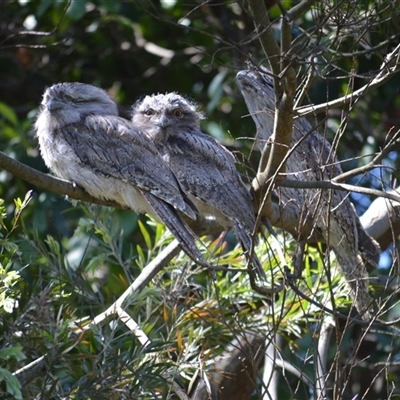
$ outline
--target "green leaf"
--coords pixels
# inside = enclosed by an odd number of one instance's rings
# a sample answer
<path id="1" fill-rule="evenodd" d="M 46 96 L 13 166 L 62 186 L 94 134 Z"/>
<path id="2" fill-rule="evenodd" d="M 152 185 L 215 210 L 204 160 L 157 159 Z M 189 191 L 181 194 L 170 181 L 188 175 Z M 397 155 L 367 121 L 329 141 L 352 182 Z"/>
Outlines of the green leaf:
<path id="1" fill-rule="evenodd" d="M 45 241 L 48 245 L 53 254 L 57 256 L 61 257 L 61 250 L 59 242 L 55 240 L 52 236 L 48 235 Z"/>
<path id="2" fill-rule="evenodd" d="M 24 360 L 26 358 L 24 354 L 22 352 L 22 347 L 20 346 L 17 346 L 13 347 L 9 347 L 1 349 L 0 350 L 0 359 L 4 359 L 5 360 L 10 358 L 14 358 L 18 361 Z"/>
<path id="3" fill-rule="evenodd" d="M 221 97 L 223 93 L 223 85 L 227 72 L 226 70 L 222 70 L 214 77 L 209 86 L 207 92 L 210 99 L 210 101 L 207 105 L 207 112 L 209 113 L 213 111 Z"/>
<path id="4" fill-rule="evenodd" d="M 16 114 L 15 113 L 9 106 L 2 102 L 0 102 L 0 114 L 14 126 L 17 126 L 18 122 L 18 119 Z"/>
<path id="5" fill-rule="evenodd" d="M 3 368 L 0 368 L 0 380 L 4 380 L 6 383 L 6 390 L 8 394 L 12 395 L 15 399 L 19 400 L 23 400 L 22 394 L 20 388 L 21 390 L 21 384 L 16 377 L 12 375 L 9 371 Z"/>
<path id="6" fill-rule="evenodd" d="M 159 244 L 165 231 L 165 226 L 161 224 L 157 224 L 156 227 L 155 238 L 154 240 L 156 244 Z"/>
<path id="7" fill-rule="evenodd" d="M 146 244 L 147 248 L 150 249 L 152 248 L 152 245 L 150 236 L 147 230 L 145 225 L 144 225 L 142 221 L 138 220 L 140 230 L 142 234 Z"/>
<path id="8" fill-rule="evenodd" d="M 144 253 L 142 249 L 138 244 L 136 247 L 136 248 L 138 255 L 138 265 L 140 265 L 139 260 L 142 262 L 145 262 L 146 260 L 145 254 Z"/>

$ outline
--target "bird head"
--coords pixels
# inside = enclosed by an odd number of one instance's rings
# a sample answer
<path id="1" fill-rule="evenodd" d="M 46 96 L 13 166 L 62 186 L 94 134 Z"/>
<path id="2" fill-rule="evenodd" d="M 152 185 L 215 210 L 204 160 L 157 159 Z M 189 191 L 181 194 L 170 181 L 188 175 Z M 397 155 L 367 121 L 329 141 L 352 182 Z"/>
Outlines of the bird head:
<path id="1" fill-rule="evenodd" d="M 118 111 L 116 105 L 104 90 L 88 84 L 74 82 L 72 83 L 61 83 L 53 85 L 44 92 L 42 103 L 42 112 L 46 113 L 52 120 L 53 126 L 62 126 L 71 123 L 79 122 L 83 116 L 99 114 L 102 115 L 118 115 Z"/>
<path id="2" fill-rule="evenodd" d="M 133 106 L 132 117 L 132 121 L 138 128 L 142 130 L 155 141 L 160 140 L 160 141 L 168 135 L 172 135 L 176 132 L 196 130 L 200 130 L 200 120 L 204 117 L 197 109 L 196 105 L 189 100 L 174 92 L 163 95 L 161 94 L 147 96 L 140 100 Z"/>
<path id="3" fill-rule="evenodd" d="M 257 128 L 257 133 L 256 144 L 259 149 L 262 150 L 273 132 L 275 113 L 275 97 L 273 85 L 273 80 L 269 71 L 265 68 L 261 67 L 262 68 L 239 71 L 236 77 L 238 84 L 251 116 L 254 121 Z"/>

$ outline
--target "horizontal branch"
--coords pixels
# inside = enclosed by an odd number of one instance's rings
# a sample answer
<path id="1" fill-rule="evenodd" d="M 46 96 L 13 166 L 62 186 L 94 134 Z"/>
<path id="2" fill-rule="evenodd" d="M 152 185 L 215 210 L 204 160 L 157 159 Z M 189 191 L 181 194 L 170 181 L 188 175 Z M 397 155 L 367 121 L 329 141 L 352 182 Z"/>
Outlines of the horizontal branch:
<path id="1" fill-rule="evenodd" d="M 93 197 L 83 189 L 72 182 L 60 179 L 41 172 L 22 163 L 8 156 L 0 151 L 0 167 L 14 175 L 16 177 L 45 190 L 70 197 L 72 199 L 83 201 L 95 204 L 121 209 L 127 209 L 113 201 Z M 182 215 L 182 219 L 188 224 L 197 235 L 201 236 L 223 231 L 223 227 L 215 220 L 200 217 L 194 220 Z"/>
<path id="2" fill-rule="evenodd" d="M 61 195 L 65 195 L 73 199 L 116 208 L 122 208 L 119 204 L 112 201 L 100 200 L 91 196 L 81 188 L 70 182 L 53 177 L 36 170 L 0 152 L 0 167 L 11 173 L 15 176 L 41 188 Z M 400 196 L 393 192 L 389 193 L 373 189 L 359 187 L 342 183 L 326 181 L 301 181 L 286 179 L 276 181 L 277 186 L 309 189 L 314 188 L 340 190 L 349 191 L 366 194 L 388 199 L 396 202 L 400 202 Z M 299 234 L 298 229 L 298 221 L 299 217 L 294 209 L 292 211 L 288 205 L 282 210 L 278 205 L 272 204 L 271 209 L 275 210 L 270 213 L 274 218 L 270 218 L 271 223 L 294 234 Z M 193 221 L 185 218 L 185 220 L 197 234 L 202 235 L 214 233 L 222 230 L 223 228 L 211 220 L 201 220 Z M 307 231 L 306 226 L 302 227 Z"/>
<path id="3" fill-rule="evenodd" d="M 388 168 L 388 166 L 379 164 L 390 152 L 394 150 L 399 146 L 400 142 L 400 130 L 393 134 L 390 140 L 385 146 L 379 153 L 375 155 L 373 159 L 365 165 L 345 172 L 333 178 L 332 181 L 336 183 L 342 182 L 352 177 L 366 173 L 376 168 Z"/>
<path id="4" fill-rule="evenodd" d="M 388 54 L 384 62 L 381 67 L 380 71 L 374 79 L 370 82 L 354 92 L 334 100 L 317 105 L 310 105 L 301 107 L 295 110 L 295 114 L 297 118 L 326 111 L 328 109 L 339 107 L 354 101 L 363 96 L 368 92 L 380 86 L 391 78 L 396 73 L 400 71 L 400 45 L 398 45 L 392 52 Z"/>
<path id="5" fill-rule="evenodd" d="M 83 189 L 73 183 L 43 173 L 20 162 L 8 156 L 2 152 L 0 152 L 0 167 L 11 173 L 15 176 L 43 189 L 59 194 L 68 196 L 74 199 L 102 205 L 115 207 L 118 208 L 122 208 L 118 203 L 111 201 L 98 199 L 91 196 Z"/>
<path id="6" fill-rule="evenodd" d="M 400 196 L 393 193 L 390 193 L 374 189 L 360 187 L 348 184 L 338 183 L 330 181 L 303 181 L 287 179 L 275 181 L 277 186 L 304 189 L 324 189 L 339 190 L 360 193 L 384 198 L 392 200 L 400 203 Z"/>
<path id="7" fill-rule="evenodd" d="M 50 47 L 47 45 L 26 45 L 22 44 L 10 45 L 4 45 L 4 43 L 14 38 L 22 36 L 46 37 L 53 35 L 59 28 L 64 18 L 66 13 L 72 2 L 72 0 L 68 0 L 66 5 L 64 8 L 56 25 L 50 32 L 30 31 L 21 31 L 10 35 L 0 42 L 0 49 L 11 48 L 16 48 L 20 47 L 27 48 L 43 48 Z M 57 45 L 60 43 L 65 41 L 66 39 L 60 41 L 53 44 L 53 45 Z"/>

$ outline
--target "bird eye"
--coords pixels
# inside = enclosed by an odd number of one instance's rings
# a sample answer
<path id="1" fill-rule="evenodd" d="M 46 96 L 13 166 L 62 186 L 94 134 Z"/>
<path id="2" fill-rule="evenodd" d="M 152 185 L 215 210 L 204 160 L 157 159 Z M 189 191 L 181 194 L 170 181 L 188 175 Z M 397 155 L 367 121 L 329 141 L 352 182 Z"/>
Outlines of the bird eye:
<path id="1" fill-rule="evenodd" d="M 178 118 L 182 118 L 183 116 L 183 111 L 179 108 L 178 108 L 173 111 L 173 115 Z"/>
<path id="2" fill-rule="evenodd" d="M 153 116 L 155 114 L 154 110 L 150 109 L 147 110 L 143 113 L 147 116 Z"/>

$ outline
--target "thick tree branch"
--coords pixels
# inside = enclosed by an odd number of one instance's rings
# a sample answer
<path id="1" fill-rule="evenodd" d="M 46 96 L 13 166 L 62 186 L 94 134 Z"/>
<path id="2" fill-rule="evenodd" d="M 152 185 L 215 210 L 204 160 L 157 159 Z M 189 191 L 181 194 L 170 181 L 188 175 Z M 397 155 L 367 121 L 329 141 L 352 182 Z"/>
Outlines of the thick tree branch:
<path id="1" fill-rule="evenodd" d="M 272 26 L 264 1 L 254 0 L 249 0 L 249 4 L 251 12 L 252 13 L 258 38 L 265 55 L 267 56 L 275 80 L 278 77 L 281 71 L 280 60 L 280 50 L 273 33 Z M 278 81 L 275 81 L 275 86 L 279 86 Z"/>
<path id="2" fill-rule="evenodd" d="M 298 18 L 312 7 L 312 5 L 317 1 L 315 0 L 304 0 L 299 3 L 300 4 L 295 5 L 292 9 L 287 12 L 286 16 L 289 21 L 293 21 Z"/>
<path id="3" fill-rule="evenodd" d="M 290 22 L 286 20 L 283 21 L 281 43 L 282 49 L 280 50 L 273 35 L 271 24 L 264 2 L 256 0 L 249 0 L 250 7 L 254 20 L 260 43 L 268 60 L 273 74 L 275 97 L 275 116 L 273 133 L 269 141 L 270 146 L 266 145 L 263 150 L 256 181 L 258 186 L 260 198 L 262 198 L 263 210 L 269 210 L 268 214 L 271 214 L 272 208 L 271 200 L 272 186 L 271 177 L 278 172 L 284 172 L 284 165 L 283 161 L 286 155 L 290 145 L 293 127 L 293 107 L 296 88 L 296 76 L 294 70 L 290 67 L 291 61 L 288 53 L 291 45 L 290 30 Z M 282 52 L 285 52 L 286 59 L 282 59 Z"/>
<path id="4" fill-rule="evenodd" d="M 375 238 L 379 243 L 382 249 L 384 249 L 400 235 L 400 201 L 394 201 L 390 198 L 379 197 L 374 201 L 360 219 L 363 226 L 369 235 Z M 400 197 L 400 186 L 387 194 L 393 194 L 397 197 Z"/>
<path id="5" fill-rule="evenodd" d="M 101 200 L 94 198 L 81 188 L 68 181 L 62 180 L 43 173 L 32 168 L 8 156 L 2 152 L 0 152 L 0 167 L 17 177 L 24 180 L 29 183 L 44 189 L 58 194 L 65 195 L 77 200 L 80 200 L 92 203 L 120 208 L 122 207 L 113 201 Z"/>
<path id="6" fill-rule="evenodd" d="M 14 176 L 43 189 L 78 200 L 100 205 L 123 209 L 121 205 L 115 202 L 107 200 L 100 200 L 89 195 L 85 190 L 71 182 L 63 180 L 41 172 L 22 163 L 8 156 L 0 151 L 0 167 L 14 175 Z M 215 220 L 199 218 L 195 221 L 187 217 L 182 215 L 182 217 L 189 226 L 194 230 L 197 235 L 201 235 L 212 234 L 224 230 Z"/>

